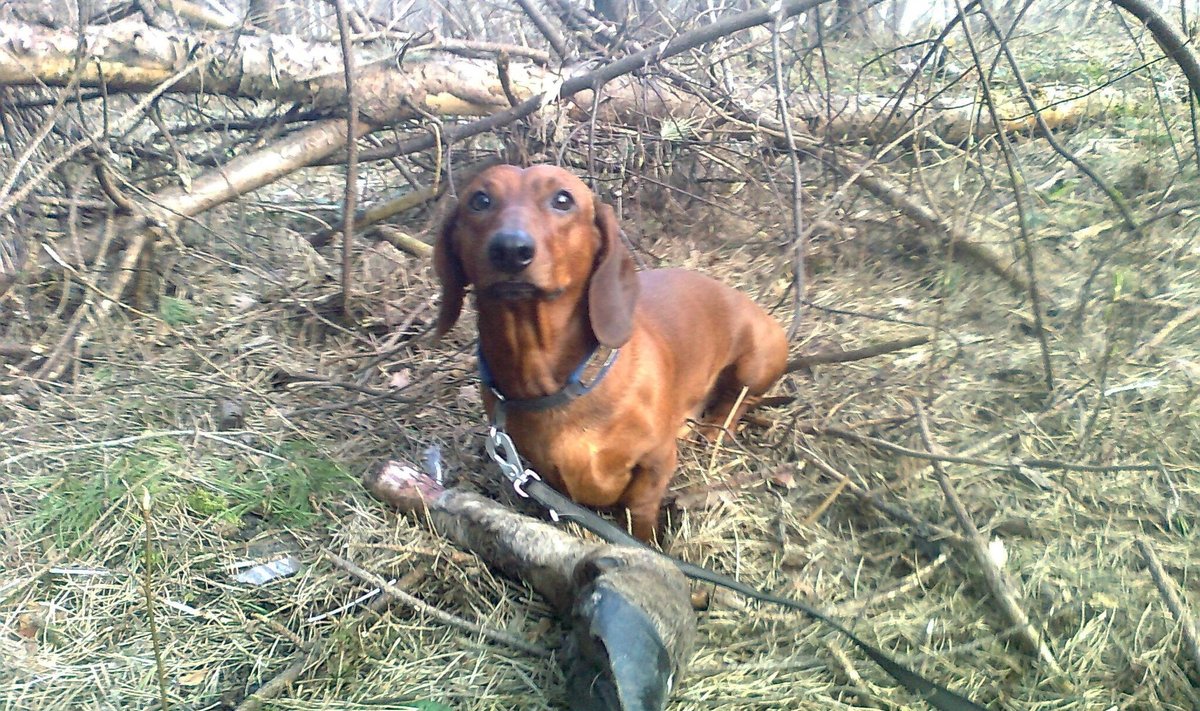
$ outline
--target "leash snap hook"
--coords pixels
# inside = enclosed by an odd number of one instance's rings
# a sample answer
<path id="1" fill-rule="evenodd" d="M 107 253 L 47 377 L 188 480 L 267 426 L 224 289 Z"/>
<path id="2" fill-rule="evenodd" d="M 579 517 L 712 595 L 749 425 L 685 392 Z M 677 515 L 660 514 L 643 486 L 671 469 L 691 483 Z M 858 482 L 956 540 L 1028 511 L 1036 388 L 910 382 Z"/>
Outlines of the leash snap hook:
<path id="1" fill-rule="evenodd" d="M 497 463 L 510 479 L 514 478 L 510 471 L 514 469 L 520 471 L 520 460 L 511 437 L 504 431 L 494 425 L 489 428 L 489 433 L 486 444 L 487 453 Z"/>
<path id="2" fill-rule="evenodd" d="M 522 473 L 514 477 L 510 477 L 513 488 L 518 495 L 524 498 L 528 498 L 531 496 L 524 490 L 524 486 L 531 480 L 541 481 L 541 477 L 530 469 L 525 469 Z M 555 512 L 551 511 L 553 517 Z"/>
<path id="3" fill-rule="evenodd" d="M 529 498 L 529 494 L 523 489 L 528 482 L 535 480 L 540 481 L 540 476 L 530 469 L 521 467 L 520 459 L 516 449 L 515 444 L 507 433 L 494 425 L 490 427 L 486 447 L 489 455 L 497 464 L 503 474 L 510 482 L 517 494 L 524 498 Z"/>

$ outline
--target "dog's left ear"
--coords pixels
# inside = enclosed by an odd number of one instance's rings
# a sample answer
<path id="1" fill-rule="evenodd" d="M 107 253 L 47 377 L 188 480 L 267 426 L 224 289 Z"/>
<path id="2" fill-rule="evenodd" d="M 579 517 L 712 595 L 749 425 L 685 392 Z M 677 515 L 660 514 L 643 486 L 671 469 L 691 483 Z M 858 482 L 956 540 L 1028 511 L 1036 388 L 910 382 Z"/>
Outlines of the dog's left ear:
<path id="1" fill-rule="evenodd" d="M 609 348 L 617 348 L 627 342 L 632 332 L 634 309 L 640 290 L 636 269 L 632 256 L 621 240 L 620 229 L 614 209 L 608 205 L 597 202 L 595 206 L 595 224 L 600 236 L 600 249 L 588 289 L 588 310 L 593 332 L 600 343 Z"/>
<path id="2" fill-rule="evenodd" d="M 434 338 L 441 338 L 453 327 L 461 312 L 467 283 L 467 279 L 453 242 L 453 235 L 456 227 L 457 207 L 446 221 L 435 245 L 433 259 L 435 272 L 439 279 L 442 289 L 440 305 L 434 333 Z"/>

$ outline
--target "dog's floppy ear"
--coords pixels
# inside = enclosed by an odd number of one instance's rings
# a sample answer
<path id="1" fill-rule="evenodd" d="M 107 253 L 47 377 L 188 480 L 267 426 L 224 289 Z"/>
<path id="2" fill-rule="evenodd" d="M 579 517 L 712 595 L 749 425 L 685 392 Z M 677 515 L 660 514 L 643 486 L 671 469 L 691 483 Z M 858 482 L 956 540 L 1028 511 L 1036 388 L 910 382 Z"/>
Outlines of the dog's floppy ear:
<path id="1" fill-rule="evenodd" d="M 633 258 L 621 240 L 620 230 L 613 207 L 597 202 L 595 206 L 595 222 L 600 238 L 600 249 L 588 289 L 588 307 L 592 330 L 600 344 L 610 348 L 617 348 L 627 342 L 632 332 L 634 308 L 639 294 L 640 288 Z"/>
<path id="2" fill-rule="evenodd" d="M 453 235 L 456 226 L 457 208 L 445 222 L 435 245 L 433 259 L 435 272 L 441 283 L 442 291 L 439 312 L 434 333 L 434 338 L 439 338 L 446 334 L 455 324 L 461 312 L 467 279 L 453 242 Z"/>

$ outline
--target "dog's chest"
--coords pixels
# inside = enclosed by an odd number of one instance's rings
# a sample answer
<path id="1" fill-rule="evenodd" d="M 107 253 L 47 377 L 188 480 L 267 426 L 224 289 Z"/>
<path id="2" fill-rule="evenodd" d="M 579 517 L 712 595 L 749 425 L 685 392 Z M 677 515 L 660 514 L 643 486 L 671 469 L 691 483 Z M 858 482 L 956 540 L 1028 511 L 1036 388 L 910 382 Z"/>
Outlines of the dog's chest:
<path id="1" fill-rule="evenodd" d="M 620 424 L 611 422 L 584 424 L 570 421 L 569 417 L 538 416 L 511 419 L 509 430 L 520 452 L 532 469 L 556 488 L 566 493 L 580 503 L 596 506 L 613 505 L 628 485 L 634 468 L 643 453 L 638 446 L 640 438 L 632 437 Z"/>

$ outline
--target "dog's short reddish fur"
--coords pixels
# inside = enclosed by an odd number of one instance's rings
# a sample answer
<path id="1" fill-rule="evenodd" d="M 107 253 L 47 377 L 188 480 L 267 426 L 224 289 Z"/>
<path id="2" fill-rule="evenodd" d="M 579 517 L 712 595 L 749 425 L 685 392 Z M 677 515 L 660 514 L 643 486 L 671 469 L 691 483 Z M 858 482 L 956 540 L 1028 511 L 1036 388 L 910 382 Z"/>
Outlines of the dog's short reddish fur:
<path id="1" fill-rule="evenodd" d="M 452 328 L 460 313 L 467 285 L 474 287 L 480 346 L 500 392 L 510 399 L 534 398 L 558 391 L 597 344 L 621 350 L 610 371 L 592 391 L 562 407 L 540 412 L 507 411 L 507 430 L 534 471 L 578 503 L 595 507 L 623 506 L 628 510 L 634 535 L 648 541 L 655 537 L 660 506 L 677 464 L 676 436 L 690 416 L 701 418 L 704 434 L 712 440 L 727 422 L 733 427 L 745 410 L 780 377 L 786 368 L 787 341 L 779 324 L 745 295 L 709 277 L 680 269 L 636 271 L 611 207 L 596 201 L 585 183 L 565 170 L 551 166 L 498 166 L 481 173 L 460 193 L 462 198 L 435 246 L 435 267 L 443 288 L 436 331 L 439 336 Z M 525 234 L 533 252 L 531 262 L 519 270 L 499 268 L 488 247 L 500 232 Z M 497 401 L 486 387 L 482 395 L 490 416 Z M 743 385 L 749 395 L 738 404 Z"/>

